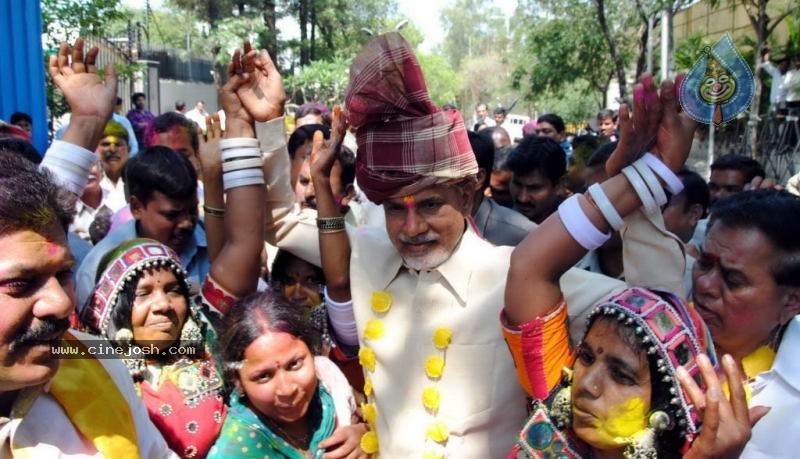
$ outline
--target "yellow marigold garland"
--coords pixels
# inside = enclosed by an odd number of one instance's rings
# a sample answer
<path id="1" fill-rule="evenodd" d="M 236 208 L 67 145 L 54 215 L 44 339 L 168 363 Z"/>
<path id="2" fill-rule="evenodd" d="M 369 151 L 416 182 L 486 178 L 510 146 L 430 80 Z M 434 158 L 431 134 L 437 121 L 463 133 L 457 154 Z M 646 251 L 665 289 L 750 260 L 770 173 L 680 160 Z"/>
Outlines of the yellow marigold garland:
<path id="1" fill-rule="evenodd" d="M 440 379 L 443 373 L 445 363 L 443 358 L 438 356 L 431 356 L 426 360 L 425 367 L 425 371 L 428 377 L 432 379 Z"/>
<path id="2" fill-rule="evenodd" d="M 423 459 L 444 459 L 443 446 L 449 438 L 449 429 L 445 423 L 435 418 L 441 402 L 441 393 L 435 386 L 428 386 L 422 392 L 422 402 L 425 408 L 434 416 L 434 420 L 427 427 L 425 437 L 435 443 L 423 453 Z M 432 341 L 435 347 L 442 352 L 442 356 L 434 355 L 427 357 L 425 364 L 425 373 L 432 381 L 437 381 L 442 377 L 445 365 L 444 351 L 448 348 L 452 337 L 452 331 L 446 327 L 438 327 L 432 335 Z M 366 403 L 361 405 L 364 419 L 373 429 L 362 436 L 360 444 L 362 450 L 369 455 L 377 452 L 379 447 L 377 434 L 374 429 L 376 414 L 376 409 L 374 403 Z M 375 313 L 384 314 L 390 310 L 393 301 L 391 295 L 384 291 L 373 292 L 371 299 L 371 307 Z M 363 336 L 364 340 L 374 341 L 383 337 L 385 333 L 385 323 L 374 317 L 367 322 Z M 358 354 L 360 364 L 371 373 L 375 371 L 376 359 L 374 351 L 367 347 L 362 347 Z M 365 376 L 364 391 L 365 395 L 369 397 L 373 395 L 373 384 L 370 376 Z"/>
<path id="3" fill-rule="evenodd" d="M 363 451 L 368 454 L 372 454 L 376 453 L 379 449 L 378 437 L 375 431 L 367 431 L 361 438 L 360 442 L 360 446 Z"/>
<path id="4" fill-rule="evenodd" d="M 359 362 L 362 366 L 372 372 L 374 371 L 376 362 L 376 358 L 373 350 L 367 347 L 363 347 L 358 351 Z"/>
<path id="5" fill-rule="evenodd" d="M 364 337 L 369 340 L 373 341 L 379 339 L 383 336 L 385 332 L 385 328 L 383 322 L 377 319 L 370 319 L 367 323 L 364 333 Z"/>
<path id="6" fill-rule="evenodd" d="M 434 387 L 430 386 L 423 390 L 422 398 L 424 406 L 431 411 L 435 413 L 438 409 L 440 404 L 441 396 L 439 390 Z"/>
<path id="7" fill-rule="evenodd" d="M 392 305 L 392 299 L 391 295 L 387 292 L 383 291 L 374 292 L 371 297 L 371 303 L 372 309 L 376 312 L 380 313 L 384 313 L 388 312 Z"/>

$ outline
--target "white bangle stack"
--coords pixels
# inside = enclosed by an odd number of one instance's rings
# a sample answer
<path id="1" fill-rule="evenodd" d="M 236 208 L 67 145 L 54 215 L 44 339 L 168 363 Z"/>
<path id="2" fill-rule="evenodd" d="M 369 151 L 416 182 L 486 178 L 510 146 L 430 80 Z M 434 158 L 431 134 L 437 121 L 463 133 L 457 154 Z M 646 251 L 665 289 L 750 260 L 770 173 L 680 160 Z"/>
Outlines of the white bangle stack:
<path id="1" fill-rule="evenodd" d="M 263 185 L 265 181 L 262 167 L 263 163 L 259 146 L 258 140 L 251 138 L 232 138 L 220 141 L 223 176 L 223 187 L 225 191 L 238 187 L 253 185 Z"/>
<path id="2" fill-rule="evenodd" d="M 327 288 L 323 288 L 323 293 L 330 324 L 334 331 L 338 342 L 351 346 L 358 344 L 358 336 L 356 322 L 353 310 L 353 305 L 352 301 L 342 302 L 338 302 L 331 299 L 328 295 Z"/>
<path id="3" fill-rule="evenodd" d="M 622 172 L 635 190 L 647 214 L 652 214 L 660 212 L 662 206 L 666 204 L 668 200 L 667 196 L 663 188 L 666 187 L 673 195 L 681 192 L 683 188 L 680 178 L 669 169 L 660 160 L 650 153 L 646 153 L 643 157 L 636 161 L 630 166 L 623 168 Z M 659 178 L 664 181 L 665 185 L 660 184 Z"/>
<path id="4" fill-rule="evenodd" d="M 80 196 L 83 192 L 85 186 L 88 180 L 89 171 L 97 160 L 96 155 L 92 152 L 76 145 L 60 140 L 56 140 L 52 144 L 40 165 L 40 169 L 46 169 L 50 171 L 61 186 Z"/>

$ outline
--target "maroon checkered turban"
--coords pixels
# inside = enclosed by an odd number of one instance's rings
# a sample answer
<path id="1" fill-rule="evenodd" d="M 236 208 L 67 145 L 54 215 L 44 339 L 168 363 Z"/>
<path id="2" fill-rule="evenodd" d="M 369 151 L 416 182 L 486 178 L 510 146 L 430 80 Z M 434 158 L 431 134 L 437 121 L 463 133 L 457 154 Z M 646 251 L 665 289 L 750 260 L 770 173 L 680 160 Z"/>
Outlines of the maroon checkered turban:
<path id="1" fill-rule="evenodd" d="M 345 100 L 349 123 L 356 128 L 357 151 L 356 174 L 358 185 L 370 200 L 377 203 L 394 196 L 409 195 L 429 186 L 476 174 L 478 169 L 460 112 L 456 110 L 443 111 L 432 103 L 418 62 L 409 45 L 399 33 L 393 32 L 377 37 L 367 44 L 353 62 L 350 73 L 350 83 L 346 91 Z"/>

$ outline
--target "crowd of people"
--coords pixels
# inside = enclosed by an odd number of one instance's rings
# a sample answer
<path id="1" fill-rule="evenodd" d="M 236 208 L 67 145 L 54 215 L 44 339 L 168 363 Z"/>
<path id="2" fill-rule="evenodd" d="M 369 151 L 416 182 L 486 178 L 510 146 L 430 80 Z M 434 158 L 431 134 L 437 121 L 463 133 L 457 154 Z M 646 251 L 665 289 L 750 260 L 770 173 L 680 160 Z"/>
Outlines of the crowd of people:
<path id="1" fill-rule="evenodd" d="M 559 115 L 545 113 L 512 140 L 502 126 L 507 112 L 479 104 L 469 129 L 458 109 L 433 105 L 413 50 L 397 32 L 374 37 L 355 58 L 342 106 L 304 105 L 295 114 L 294 130 L 287 136 L 283 80 L 266 52 L 245 45 L 232 55 L 219 96 L 223 116 L 206 113 L 202 100 L 189 112 L 150 113 L 140 92 L 124 123 L 117 120 L 117 77 L 111 66 L 98 76 L 96 48 L 64 44 L 48 64 L 52 80 L 70 105 L 72 117 L 42 157 L 20 136 L 0 140 L 0 296 L 6 311 L 0 327 L 0 458 L 25 457 L 523 458 L 578 457 L 670 458 L 791 457 L 799 446 L 793 412 L 800 407 L 800 369 L 792 355 L 800 346 L 800 198 L 773 186 L 755 159 L 721 155 L 711 166 L 710 181 L 685 167 L 697 124 L 681 110 L 676 94 L 682 78 L 657 83 L 646 73 L 634 89 L 633 104 L 597 114 L 597 135 L 569 136 Z"/>

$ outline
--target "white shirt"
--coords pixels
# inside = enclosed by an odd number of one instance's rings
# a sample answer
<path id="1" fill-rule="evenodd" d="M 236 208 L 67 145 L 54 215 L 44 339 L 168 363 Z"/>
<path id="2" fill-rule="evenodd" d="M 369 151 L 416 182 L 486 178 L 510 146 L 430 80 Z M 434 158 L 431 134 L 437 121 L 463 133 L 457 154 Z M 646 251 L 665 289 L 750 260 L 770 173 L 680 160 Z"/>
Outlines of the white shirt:
<path id="1" fill-rule="evenodd" d="M 193 121 L 205 132 L 206 128 L 206 124 L 205 117 L 209 114 L 205 110 L 201 111 L 196 108 L 193 108 L 187 112 L 184 116 L 189 119 Z"/>
<path id="2" fill-rule="evenodd" d="M 766 406 L 771 408 L 767 415 L 756 424 L 752 431 L 752 435 L 740 458 L 756 459 L 797 457 L 800 452 L 800 392 L 800 336 L 800 315 L 791 320 L 784 335 L 771 369 L 758 375 L 751 385 L 752 395 L 750 406 Z"/>
<path id="3" fill-rule="evenodd" d="M 103 204 L 109 208 L 113 213 L 126 206 L 127 202 L 125 196 L 125 186 L 122 177 L 117 180 L 116 184 L 111 181 L 104 173 L 100 181 L 100 186 L 103 191 Z"/>
<path id="4" fill-rule="evenodd" d="M 771 104 L 778 105 L 785 103 L 787 95 L 787 91 L 784 84 L 784 74 L 781 74 L 779 69 L 770 62 L 768 61 L 762 63 L 762 67 L 772 78 L 770 97 Z"/>

